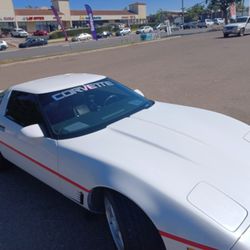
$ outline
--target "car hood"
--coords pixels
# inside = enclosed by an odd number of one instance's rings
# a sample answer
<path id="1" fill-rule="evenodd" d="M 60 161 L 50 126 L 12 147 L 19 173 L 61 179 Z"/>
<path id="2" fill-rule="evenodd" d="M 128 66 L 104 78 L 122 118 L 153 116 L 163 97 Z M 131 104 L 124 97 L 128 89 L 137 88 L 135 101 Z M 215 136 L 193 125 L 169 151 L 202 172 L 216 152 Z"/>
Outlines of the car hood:
<path id="1" fill-rule="evenodd" d="M 224 26 L 224 28 L 233 27 L 241 27 L 239 28 L 244 27 L 246 26 L 246 23 L 230 23 L 232 24 L 228 24 Z"/>
<path id="2" fill-rule="evenodd" d="M 241 212 L 240 218 L 232 222 L 229 226 L 225 225 L 224 220 L 218 222 L 230 230 L 235 230 L 245 219 L 245 211 L 250 210 L 250 197 L 249 193 L 250 187 L 250 167 L 249 154 L 250 150 L 249 135 L 250 129 L 249 125 L 224 115 L 209 111 L 193 108 L 156 102 L 151 108 L 139 112 L 129 117 L 114 123 L 100 131 L 86 136 L 60 141 L 60 146 L 65 147 L 73 151 L 79 152 L 91 158 L 97 159 L 117 169 L 141 179 L 166 195 L 171 196 L 185 204 L 189 201 L 192 206 L 197 207 L 196 204 L 201 204 L 199 200 L 208 195 L 210 198 L 223 196 L 230 197 L 223 200 L 223 204 L 239 204 L 240 208 L 235 205 L 235 212 Z M 206 183 L 205 187 L 198 188 L 192 195 L 191 191 L 200 183 Z M 211 211 L 204 211 L 208 216 L 214 218 Z"/>

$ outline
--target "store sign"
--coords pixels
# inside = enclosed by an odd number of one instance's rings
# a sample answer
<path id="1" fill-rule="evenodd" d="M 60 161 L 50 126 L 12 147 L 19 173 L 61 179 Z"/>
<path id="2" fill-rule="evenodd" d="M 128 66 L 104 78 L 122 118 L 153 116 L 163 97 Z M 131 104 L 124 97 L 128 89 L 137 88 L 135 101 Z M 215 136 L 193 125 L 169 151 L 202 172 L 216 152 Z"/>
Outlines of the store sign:
<path id="1" fill-rule="evenodd" d="M 45 20 L 45 17 L 41 16 L 30 16 L 25 18 L 27 19 L 25 20 L 30 21 L 40 21 Z"/>
<path id="2" fill-rule="evenodd" d="M 99 16 L 93 16 L 93 19 L 96 20 L 101 20 L 103 18 Z M 87 17 L 85 17 L 86 20 L 90 20 L 89 19 L 88 15 Z"/>
<path id="3" fill-rule="evenodd" d="M 1 18 L 0 16 L 0 21 L 14 21 L 14 17 L 5 17 Z"/>

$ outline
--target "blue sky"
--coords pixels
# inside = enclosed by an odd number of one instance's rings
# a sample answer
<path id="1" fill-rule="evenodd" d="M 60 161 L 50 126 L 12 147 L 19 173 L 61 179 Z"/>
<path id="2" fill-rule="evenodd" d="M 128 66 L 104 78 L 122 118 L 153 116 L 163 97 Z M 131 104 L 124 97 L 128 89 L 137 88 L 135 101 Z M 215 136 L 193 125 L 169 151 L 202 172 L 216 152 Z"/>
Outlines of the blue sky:
<path id="1" fill-rule="evenodd" d="M 70 3 L 71 9 L 79 9 L 84 8 L 84 4 L 88 4 L 94 9 L 122 9 L 130 4 L 134 2 L 136 2 L 136 0 L 70 0 Z M 139 0 L 139 2 L 143 2 L 147 4 L 148 10 L 148 14 L 154 13 L 161 8 L 164 10 L 179 10 L 181 7 L 181 0 Z M 34 6 L 50 6 L 51 1 L 49 0 L 13 0 L 14 4 L 16 8 L 20 8 L 25 7 L 29 5 Z M 189 7 L 197 3 L 199 3 L 203 1 L 201 0 L 184 0 L 184 4 L 185 8 Z"/>

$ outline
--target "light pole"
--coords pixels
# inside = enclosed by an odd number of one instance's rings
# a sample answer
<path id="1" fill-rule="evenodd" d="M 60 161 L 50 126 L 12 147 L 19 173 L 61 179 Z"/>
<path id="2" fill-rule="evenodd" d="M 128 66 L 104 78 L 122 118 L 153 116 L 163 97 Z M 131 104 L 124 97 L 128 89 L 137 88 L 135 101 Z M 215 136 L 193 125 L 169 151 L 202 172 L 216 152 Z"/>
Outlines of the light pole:
<path id="1" fill-rule="evenodd" d="M 182 24 L 184 24 L 184 0 L 182 0 Z"/>

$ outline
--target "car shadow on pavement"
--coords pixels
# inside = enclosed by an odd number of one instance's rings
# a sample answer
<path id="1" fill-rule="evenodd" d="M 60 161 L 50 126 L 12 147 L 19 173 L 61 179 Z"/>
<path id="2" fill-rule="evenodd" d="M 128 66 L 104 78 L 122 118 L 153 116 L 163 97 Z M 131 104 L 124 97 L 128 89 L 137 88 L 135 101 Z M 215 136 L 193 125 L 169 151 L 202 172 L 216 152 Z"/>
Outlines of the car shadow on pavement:
<path id="1" fill-rule="evenodd" d="M 79 250 L 114 250 L 115 248 L 111 237 L 109 233 L 107 224 L 104 216 L 100 215 L 93 215 L 43 183 L 21 170 L 9 163 L 9 167 L 0 172 L 0 250 L 19 250 L 23 249 L 28 250 L 42 250 L 46 249 L 55 250 L 66 250 L 70 249 Z"/>
<path id="2" fill-rule="evenodd" d="M 229 39 L 233 38 L 231 39 L 235 38 L 234 39 L 238 38 L 242 38 L 241 36 L 233 35 L 231 35 L 227 37 L 224 37 L 223 35 L 221 36 L 215 37 L 215 39 Z M 250 34 L 245 34 L 243 37 L 245 37 L 250 36 Z"/>

